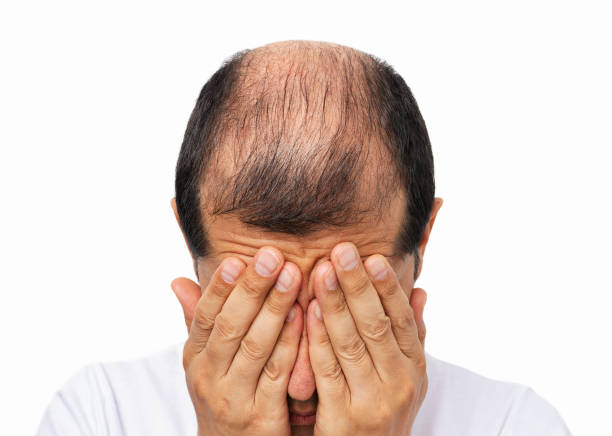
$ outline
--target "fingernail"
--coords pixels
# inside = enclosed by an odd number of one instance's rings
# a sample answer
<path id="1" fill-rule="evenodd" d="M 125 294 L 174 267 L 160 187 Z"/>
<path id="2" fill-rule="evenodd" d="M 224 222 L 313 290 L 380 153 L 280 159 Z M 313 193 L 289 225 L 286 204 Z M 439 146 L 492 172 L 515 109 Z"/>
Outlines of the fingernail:
<path id="1" fill-rule="evenodd" d="M 231 284 L 235 282 L 241 270 L 241 266 L 234 259 L 229 259 L 224 262 L 221 273 L 222 278 L 226 283 Z"/>
<path id="2" fill-rule="evenodd" d="M 379 257 L 375 257 L 367 260 L 365 266 L 369 273 L 377 280 L 382 280 L 386 278 L 387 274 L 387 270 L 385 265 L 383 261 Z"/>
<path id="3" fill-rule="evenodd" d="M 265 277 L 271 275 L 276 269 L 279 263 L 279 259 L 272 253 L 268 250 L 261 250 L 257 255 L 255 269 L 258 274 Z"/>
<path id="4" fill-rule="evenodd" d="M 294 318 L 296 313 L 296 309 L 294 306 L 290 311 L 286 319 L 286 322 L 291 322 Z"/>
<path id="5" fill-rule="evenodd" d="M 318 304 L 318 302 L 315 306 L 315 317 L 316 315 L 317 319 L 322 320 L 322 316 L 320 308 Z"/>
<path id="6" fill-rule="evenodd" d="M 350 245 L 346 245 L 340 250 L 339 257 L 339 262 L 341 267 L 346 271 L 353 270 L 357 266 L 358 262 L 357 254 L 354 248 Z"/>
<path id="7" fill-rule="evenodd" d="M 333 267 L 330 263 L 328 266 L 328 270 L 325 275 L 324 279 L 326 287 L 328 291 L 333 291 L 337 289 L 338 289 L 338 283 L 336 275 Z"/>
<path id="8" fill-rule="evenodd" d="M 276 284 L 276 288 L 281 292 L 286 292 L 288 291 L 293 279 L 293 275 L 287 266 L 284 266 L 279 276 Z"/>

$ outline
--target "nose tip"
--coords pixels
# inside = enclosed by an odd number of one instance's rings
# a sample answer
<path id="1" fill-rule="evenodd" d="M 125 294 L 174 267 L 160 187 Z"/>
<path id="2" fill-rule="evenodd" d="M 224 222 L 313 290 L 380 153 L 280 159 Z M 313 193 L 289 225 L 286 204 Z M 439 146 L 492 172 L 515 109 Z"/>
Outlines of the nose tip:
<path id="1" fill-rule="evenodd" d="M 298 353 L 294 367 L 290 377 L 288 388 L 288 394 L 292 399 L 300 401 L 305 401 L 309 399 L 313 396 L 315 388 L 315 383 L 314 374 L 310 363 L 308 351 L 308 340 L 306 335 L 303 335 L 300 341 Z"/>

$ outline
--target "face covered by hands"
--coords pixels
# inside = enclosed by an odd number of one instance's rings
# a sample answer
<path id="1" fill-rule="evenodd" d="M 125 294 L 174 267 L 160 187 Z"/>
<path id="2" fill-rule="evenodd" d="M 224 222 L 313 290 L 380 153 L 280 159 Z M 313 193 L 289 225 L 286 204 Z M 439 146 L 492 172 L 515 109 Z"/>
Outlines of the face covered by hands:
<path id="1" fill-rule="evenodd" d="M 421 289 L 413 288 L 415 278 L 414 255 L 398 259 L 391 255 L 392 242 L 398 228 L 383 222 L 377 227 L 354 228 L 349 231 L 323 233 L 299 245 L 292 239 L 254 232 L 233 221 L 219 219 L 211 224 L 215 251 L 213 256 L 198 262 L 200 285 L 186 278 L 174 279 L 172 287 L 182 306 L 190 336 L 185 346 L 184 360 L 187 382 L 202 432 L 263 434 L 272 431 L 276 434 L 303 434 L 371 431 L 373 427 L 396 434 L 407 434 L 427 387 L 423 349 L 425 334 L 423 315 L 426 293 Z M 433 222 L 442 202 L 438 198 L 419 248 L 419 272 Z M 264 274 L 256 267 L 265 252 L 278 262 Z M 215 348 L 223 346 L 228 351 L 223 360 L 210 358 Z M 356 264 L 350 250 L 358 250 Z"/>
<path id="2" fill-rule="evenodd" d="M 229 433 L 270 434 L 290 434 L 290 424 L 316 424 L 314 428 L 316 434 L 343 434 L 375 431 L 380 434 L 408 434 L 427 388 L 423 343 L 425 334 L 422 318 L 424 291 L 417 289 L 412 295 L 413 309 L 394 272 L 383 255 L 374 254 L 362 262 L 353 243 L 340 243 L 332 250 L 331 261 L 319 263 L 310 277 L 316 298 L 309 302 L 305 322 L 309 339 L 309 352 L 316 383 L 319 402 L 315 417 L 291 416 L 287 404 L 287 386 L 296 357 L 304 316 L 299 305 L 295 304 L 301 278 L 300 270 L 291 262 L 281 262 L 283 254 L 272 246 L 259 249 L 254 263 L 246 267 L 238 258 L 224 259 L 191 314 L 185 311 L 190 334 L 184 350 L 184 363 L 189 391 L 195 407 L 201 434 Z M 188 287 L 199 287 L 193 282 L 179 279 L 172 283 L 176 293 L 186 295 Z"/>

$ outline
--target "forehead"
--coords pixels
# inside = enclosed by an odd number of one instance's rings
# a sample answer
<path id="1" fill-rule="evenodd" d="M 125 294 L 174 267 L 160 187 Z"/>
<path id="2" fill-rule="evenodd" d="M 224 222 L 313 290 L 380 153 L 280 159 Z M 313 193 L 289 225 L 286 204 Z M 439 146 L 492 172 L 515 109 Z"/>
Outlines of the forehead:
<path id="1" fill-rule="evenodd" d="M 206 216 L 204 221 L 210 247 L 208 261 L 216 264 L 228 256 L 236 256 L 248 263 L 254 256 L 259 248 L 268 245 L 278 248 L 284 255 L 286 259 L 306 268 L 321 258 L 328 257 L 335 245 L 345 241 L 354 242 L 361 256 L 365 258 L 373 254 L 382 254 L 391 260 L 399 257 L 396 251 L 395 243 L 404 215 L 404 199 L 401 194 L 390 201 L 390 207 L 382 214 L 356 224 L 339 227 L 333 227 L 315 231 L 305 235 L 295 235 L 269 231 L 241 222 L 239 218 L 233 215 Z"/>

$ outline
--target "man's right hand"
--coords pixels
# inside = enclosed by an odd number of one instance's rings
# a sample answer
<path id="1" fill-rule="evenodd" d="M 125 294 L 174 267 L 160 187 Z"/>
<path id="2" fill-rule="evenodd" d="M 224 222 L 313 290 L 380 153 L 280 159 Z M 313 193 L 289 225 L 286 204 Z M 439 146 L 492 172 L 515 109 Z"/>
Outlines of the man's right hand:
<path id="1" fill-rule="evenodd" d="M 301 270 L 293 263 L 285 262 L 282 253 L 275 248 L 267 246 L 260 249 L 251 264 L 247 266 L 237 258 L 226 258 L 216 270 L 196 307 L 188 338 L 184 346 L 183 361 L 188 389 L 196 412 L 199 435 L 234 434 L 258 435 L 263 434 L 290 435 L 289 413 L 286 400 L 288 383 L 297 354 L 303 324 L 302 311 L 296 300 L 301 281 Z"/>

